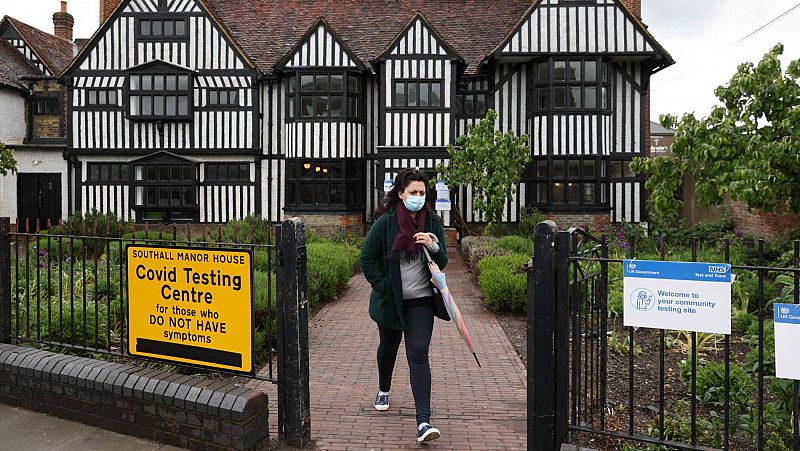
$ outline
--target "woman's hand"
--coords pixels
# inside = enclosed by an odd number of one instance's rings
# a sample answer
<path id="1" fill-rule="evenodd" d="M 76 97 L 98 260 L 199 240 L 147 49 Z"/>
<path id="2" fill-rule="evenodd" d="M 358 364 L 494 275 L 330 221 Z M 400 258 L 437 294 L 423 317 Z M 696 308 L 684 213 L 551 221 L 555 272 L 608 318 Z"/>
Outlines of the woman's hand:
<path id="1" fill-rule="evenodd" d="M 433 243 L 432 239 L 428 233 L 424 232 L 419 232 L 414 235 L 415 240 L 415 244 L 419 244 L 424 245 L 427 247 L 429 247 L 433 245 Z"/>

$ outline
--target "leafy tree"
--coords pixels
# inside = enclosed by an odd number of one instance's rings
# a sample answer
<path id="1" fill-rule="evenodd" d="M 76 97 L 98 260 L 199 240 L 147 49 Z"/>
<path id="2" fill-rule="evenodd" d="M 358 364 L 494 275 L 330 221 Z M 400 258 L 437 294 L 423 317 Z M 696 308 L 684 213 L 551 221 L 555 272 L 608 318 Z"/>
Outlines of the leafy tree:
<path id="1" fill-rule="evenodd" d="M 784 73 L 779 57 L 784 51 L 783 45 L 778 44 L 756 65 L 748 62 L 740 65 L 728 84 L 717 88 L 715 94 L 720 103 L 712 109 L 708 117 L 698 118 L 692 113 L 685 114 L 679 121 L 675 116 L 666 115 L 661 117 L 661 122 L 665 127 L 677 129 L 671 155 L 635 160 L 632 170 L 650 174 L 646 186 L 650 193 L 650 210 L 655 222 L 664 224 L 677 220 L 681 204 L 677 192 L 685 173 L 692 175 L 696 181 L 695 188 L 697 199 L 705 206 L 721 204 L 727 194 L 732 200 L 744 202 L 748 207 L 768 211 L 789 211 L 800 214 L 800 70 L 800 60 L 792 61 Z"/>
<path id="2" fill-rule="evenodd" d="M 505 133 L 495 130 L 496 112 L 490 109 L 484 118 L 475 125 L 468 126 L 467 134 L 457 138 L 455 146 L 449 144 L 447 148 L 450 157 L 449 166 L 440 165 L 437 169 L 449 186 L 472 185 L 474 196 L 472 203 L 475 209 L 486 215 L 490 228 L 500 220 L 504 206 L 514 193 L 515 186 L 519 181 L 525 166 L 530 160 L 530 150 L 527 145 L 528 139 L 526 135 L 518 136 L 512 131 Z"/>
<path id="3" fill-rule="evenodd" d="M 15 174 L 17 170 L 17 163 L 13 155 L 13 150 L 7 147 L 4 143 L 0 142 L 0 175 L 5 176 L 10 171 Z"/>

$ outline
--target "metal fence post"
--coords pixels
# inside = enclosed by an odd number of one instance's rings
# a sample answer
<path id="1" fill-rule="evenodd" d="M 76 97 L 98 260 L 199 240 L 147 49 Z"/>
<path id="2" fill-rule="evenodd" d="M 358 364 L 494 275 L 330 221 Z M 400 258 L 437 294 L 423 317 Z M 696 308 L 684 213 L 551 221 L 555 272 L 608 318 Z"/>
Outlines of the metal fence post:
<path id="1" fill-rule="evenodd" d="M 528 449 L 552 451 L 558 449 L 555 440 L 555 390 L 555 371 L 554 346 L 555 326 L 554 322 L 555 312 L 555 249 L 556 225 L 551 221 L 545 221 L 536 226 L 534 234 L 534 248 L 533 271 L 528 274 L 527 313 L 528 366 L 527 370 L 528 386 L 528 414 L 527 418 L 528 440 Z"/>
<path id="2" fill-rule="evenodd" d="M 300 219 L 294 218 L 282 222 L 277 237 L 279 255 L 276 271 L 277 282 L 278 348 L 278 416 L 279 437 L 292 446 L 303 447 L 309 444 L 311 438 L 308 337 L 308 307 L 306 267 L 307 257 L 305 241 L 304 224 Z"/>
<path id="3" fill-rule="evenodd" d="M 0 325 L 0 342 L 5 343 L 11 343 L 12 330 L 11 329 L 11 283 L 10 246 L 10 218 L 3 216 L 0 220 L 0 314 L 1 318 Z"/>

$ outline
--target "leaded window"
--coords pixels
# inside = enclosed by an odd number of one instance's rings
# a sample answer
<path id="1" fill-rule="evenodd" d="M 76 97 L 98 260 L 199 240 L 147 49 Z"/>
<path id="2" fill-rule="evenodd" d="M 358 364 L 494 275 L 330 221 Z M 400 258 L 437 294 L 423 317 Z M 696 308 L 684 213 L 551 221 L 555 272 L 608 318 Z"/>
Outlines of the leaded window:
<path id="1" fill-rule="evenodd" d="M 61 114 L 61 105 L 58 97 L 40 97 L 38 98 L 34 98 L 31 103 L 32 111 L 33 115 L 57 115 Z"/>
<path id="2" fill-rule="evenodd" d="M 421 79 L 396 79 L 392 86 L 392 107 L 397 108 L 430 109 L 441 109 L 443 106 L 444 81 L 440 79 L 429 80 Z"/>
<path id="3" fill-rule="evenodd" d="M 320 210 L 336 210 L 357 208 L 364 206 L 364 162 L 359 160 L 328 159 L 300 159 L 298 160 L 287 160 L 287 206 L 309 207 Z"/>
<path id="4" fill-rule="evenodd" d="M 117 89 L 86 89 L 86 106 L 105 106 L 109 105 L 113 106 L 117 106 Z"/>
<path id="5" fill-rule="evenodd" d="M 128 75 L 128 96 L 129 114 L 132 118 L 141 119 L 191 119 L 191 90 L 192 86 L 190 74 L 185 73 L 138 73 Z"/>
<path id="6" fill-rule="evenodd" d="M 97 163 L 89 162 L 87 165 L 87 180 L 91 182 L 127 182 L 129 179 L 129 163 Z"/>
<path id="7" fill-rule="evenodd" d="M 298 72 L 287 77 L 287 115 L 288 119 L 311 120 L 339 120 L 352 119 L 361 117 L 360 104 L 360 80 L 357 75 L 346 72 L 337 73 L 305 72 Z"/>
<path id="8" fill-rule="evenodd" d="M 138 218 L 145 221 L 161 221 L 196 220 L 199 209 L 197 191 L 197 165 L 189 162 L 163 161 L 139 163 L 133 164 L 134 208 L 138 214 Z"/>
<path id="9" fill-rule="evenodd" d="M 491 81 L 487 78 L 480 78 L 478 79 L 468 79 L 461 84 L 456 94 L 455 101 L 456 115 L 464 117 L 469 117 L 484 118 L 490 106 L 491 98 Z"/>
<path id="10" fill-rule="evenodd" d="M 608 64 L 601 59 L 561 59 L 551 58 L 535 65 L 534 100 L 531 104 L 534 111 L 575 112 L 586 111 L 609 111 L 609 85 Z"/>
<path id="11" fill-rule="evenodd" d="M 239 89 L 209 89 L 207 92 L 207 104 L 211 106 L 239 106 L 240 102 Z"/>
<path id="12" fill-rule="evenodd" d="M 205 166 L 206 171 L 205 176 L 205 180 L 211 182 L 250 182 L 250 164 L 241 162 L 226 162 L 224 163 L 206 163 Z"/>
<path id="13" fill-rule="evenodd" d="M 597 157 L 574 157 L 570 158 L 555 157 L 551 158 L 541 158 L 534 160 L 532 167 L 533 175 L 532 179 L 534 191 L 534 205 L 542 209 L 551 209 L 583 207 L 588 208 L 600 208 L 608 205 L 607 167 L 608 163 L 607 158 Z"/>
<path id="14" fill-rule="evenodd" d="M 170 40 L 188 40 L 188 26 L 186 18 L 161 18 L 157 19 L 153 18 L 143 18 L 137 20 L 136 38 L 139 40 L 155 40 L 159 41 Z"/>

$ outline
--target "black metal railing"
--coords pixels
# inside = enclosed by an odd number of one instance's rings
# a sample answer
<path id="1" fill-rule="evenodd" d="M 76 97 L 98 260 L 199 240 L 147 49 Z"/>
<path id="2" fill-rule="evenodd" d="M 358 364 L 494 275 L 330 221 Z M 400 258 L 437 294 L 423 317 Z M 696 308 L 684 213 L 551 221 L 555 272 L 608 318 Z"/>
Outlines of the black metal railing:
<path id="1" fill-rule="evenodd" d="M 548 430 L 529 425 L 529 443 L 547 443 L 546 449 L 568 442 L 604 449 L 622 449 L 623 444 L 661 449 L 748 449 L 761 450 L 784 449 L 800 450 L 800 428 L 798 424 L 800 383 L 774 377 L 773 302 L 800 304 L 800 242 L 796 241 L 777 251 L 780 263 L 767 261 L 764 240 L 754 240 L 746 252 L 726 240 L 712 245 L 695 239 L 670 249 L 662 238 L 648 241 L 649 253 L 638 252 L 636 240 L 631 240 L 610 259 L 608 237 L 594 237 L 579 229 L 558 232 L 553 222 L 537 228 L 536 270 L 529 275 L 529 310 L 534 312 L 528 329 L 534 342 L 552 342 L 550 354 L 529 348 L 529 389 L 539 386 L 539 404 L 531 408 L 553 416 L 552 428 Z M 623 252 L 625 258 L 686 260 L 732 263 L 734 299 L 734 327 L 731 335 L 625 327 L 622 323 L 621 301 Z M 536 319 L 537 313 L 552 316 L 551 325 Z M 551 384 L 552 396 L 542 390 L 541 380 Z M 683 255 L 670 255 L 684 248 Z M 749 245 L 738 239 L 740 247 Z"/>

